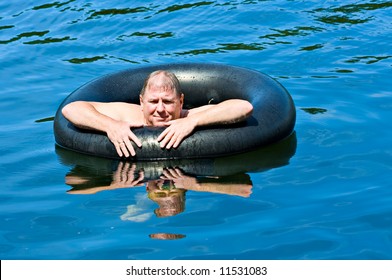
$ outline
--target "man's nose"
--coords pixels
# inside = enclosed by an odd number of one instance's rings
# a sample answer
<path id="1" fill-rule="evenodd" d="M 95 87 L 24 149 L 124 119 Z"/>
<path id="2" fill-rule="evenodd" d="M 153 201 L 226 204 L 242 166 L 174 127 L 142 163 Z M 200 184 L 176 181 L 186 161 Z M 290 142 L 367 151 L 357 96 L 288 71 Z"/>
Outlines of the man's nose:
<path id="1" fill-rule="evenodd" d="M 159 101 L 157 105 L 157 111 L 161 112 L 165 110 L 164 105 L 162 101 Z"/>

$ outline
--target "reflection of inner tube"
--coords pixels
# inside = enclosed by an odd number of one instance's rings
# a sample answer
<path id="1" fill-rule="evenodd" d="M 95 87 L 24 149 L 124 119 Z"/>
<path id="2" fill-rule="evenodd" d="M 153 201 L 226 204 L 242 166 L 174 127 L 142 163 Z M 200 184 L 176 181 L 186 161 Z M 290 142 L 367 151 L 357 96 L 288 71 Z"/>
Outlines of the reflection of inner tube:
<path id="1" fill-rule="evenodd" d="M 211 127 L 199 129 L 183 141 L 178 148 L 169 150 L 161 149 L 156 139 L 164 128 L 139 128 L 132 130 L 142 142 L 143 146 L 139 150 L 135 145 L 136 153 L 135 160 L 146 160 L 188 158 L 206 158 L 234 154 L 249 151 L 283 139 L 292 133 L 295 122 L 295 109 L 292 99 L 283 86 L 268 76 L 259 72 L 237 67 L 212 64 L 172 64 L 168 65 L 152 66 L 126 70 L 104 76 L 86 84 L 69 95 L 60 106 L 56 114 L 54 125 L 55 138 L 58 145 L 68 149 L 88 154 L 111 158 L 118 158 L 114 147 L 105 134 L 78 129 L 68 122 L 61 114 L 62 107 L 71 102 L 79 100 L 107 102 L 113 101 L 138 103 L 139 94 L 147 75 L 156 70 L 161 69 L 173 72 L 178 78 L 185 96 L 184 107 L 189 108 L 200 106 L 210 103 L 218 103 L 227 99 L 238 98 L 248 100 L 254 107 L 252 117 L 240 124 L 221 127 Z"/>
<path id="2" fill-rule="evenodd" d="M 198 160 L 186 159 L 181 159 L 158 161 L 145 161 L 133 162 L 135 175 L 143 171 L 145 181 L 160 179 L 164 169 L 178 167 L 185 173 L 192 176 L 200 178 L 205 177 L 220 177 L 223 181 L 227 179 L 231 181 L 239 179 L 247 179 L 243 175 L 249 172 L 261 172 L 289 164 L 290 159 L 295 154 L 297 145 L 296 133 L 294 133 L 280 142 L 245 153 L 241 154 L 216 158 L 196 159 Z M 67 175 L 71 175 L 83 178 L 83 182 L 79 182 L 75 188 L 89 188 L 109 185 L 113 179 L 113 175 L 122 161 L 103 158 L 98 158 L 78 153 L 57 147 L 56 152 L 61 163 L 72 168 Z"/>

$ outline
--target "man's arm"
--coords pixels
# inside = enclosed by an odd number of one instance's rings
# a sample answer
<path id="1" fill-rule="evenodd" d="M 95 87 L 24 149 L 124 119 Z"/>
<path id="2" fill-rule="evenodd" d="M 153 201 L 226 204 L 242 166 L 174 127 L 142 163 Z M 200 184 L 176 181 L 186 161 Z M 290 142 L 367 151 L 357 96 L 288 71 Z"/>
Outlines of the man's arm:
<path id="1" fill-rule="evenodd" d="M 237 123 L 246 119 L 252 114 L 253 108 L 252 104 L 246 100 L 236 99 L 230 99 L 215 105 L 207 105 L 197 108 L 189 110 L 189 111 L 186 117 L 170 121 L 166 123 L 168 126 L 160 135 L 157 140 L 160 142 L 160 147 L 168 149 L 178 147 L 182 140 L 192 133 L 195 128 L 201 126 L 202 126 Z"/>
<path id="2" fill-rule="evenodd" d="M 251 190 L 253 186 L 249 176 L 245 177 L 246 180 L 227 182 L 223 183 L 219 177 L 209 178 L 205 183 L 199 180 L 192 176 L 187 175 L 179 168 L 165 168 L 161 177 L 160 178 L 164 180 L 171 180 L 176 188 L 180 188 L 188 190 L 197 191 L 226 194 L 231 195 L 236 195 L 244 197 L 249 197 L 252 191 Z"/>
<path id="3" fill-rule="evenodd" d="M 123 156 L 127 157 L 131 154 L 133 156 L 135 155 L 135 151 L 131 143 L 132 140 L 139 147 L 141 147 L 141 142 L 133 133 L 130 128 L 133 127 L 139 127 L 143 125 L 138 112 L 135 104 L 115 103 L 107 103 L 93 102 L 77 101 L 68 104 L 62 109 L 62 113 L 66 119 L 67 119 L 76 126 L 80 128 L 100 131 L 105 132 L 110 140 L 114 145 L 119 156 Z M 137 112 L 129 114 L 134 117 L 135 121 L 133 122 L 126 118 L 125 117 L 124 111 L 133 109 Z"/>

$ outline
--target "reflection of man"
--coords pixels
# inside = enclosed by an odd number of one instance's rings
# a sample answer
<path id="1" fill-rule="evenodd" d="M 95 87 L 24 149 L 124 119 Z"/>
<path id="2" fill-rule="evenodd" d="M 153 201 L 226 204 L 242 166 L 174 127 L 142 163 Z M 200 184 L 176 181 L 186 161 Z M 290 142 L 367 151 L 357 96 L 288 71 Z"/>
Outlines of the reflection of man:
<path id="1" fill-rule="evenodd" d="M 146 189 L 148 193 L 148 198 L 157 203 L 160 207 L 153 212 L 159 217 L 164 217 L 176 215 L 184 211 L 185 207 L 185 194 L 187 190 L 217 193 L 247 197 L 251 195 L 252 183 L 248 174 L 243 174 L 234 178 L 220 177 L 197 178 L 184 174 L 180 168 L 165 168 L 162 172 L 161 178 L 156 180 L 149 180 L 146 184 Z M 73 194 L 93 194 L 105 190 L 112 190 L 122 188 L 129 188 L 144 185 L 144 174 L 143 170 L 136 170 L 136 164 L 129 162 L 120 162 L 117 169 L 112 176 L 112 182 L 108 185 L 99 185 L 93 186 L 89 180 L 96 181 L 97 174 L 94 173 L 90 178 L 82 174 L 79 176 L 73 172 L 66 176 L 66 184 L 71 185 L 73 188 L 67 192 Z M 146 215 L 144 207 L 146 207 L 145 203 L 138 202 L 137 205 L 129 205 L 126 213 L 122 216 L 122 220 L 143 221 L 151 216 L 150 214 Z"/>
<path id="2" fill-rule="evenodd" d="M 153 239 L 168 240 L 181 239 L 185 237 L 186 236 L 182 234 L 164 233 L 153 233 L 155 234 L 150 234 L 149 237 Z"/>
<path id="3" fill-rule="evenodd" d="M 238 179 L 234 180 L 234 178 L 206 177 L 196 178 L 192 176 L 187 175 L 182 172 L 180 168 L 166 168 L 163 172 L 162 178 L 166 180 L 170 180 L 177 188 L 188 190 L 206 192 L 217 193 L 240 196 L 245 197 L 249 197 L 251 193 L 252 185 L 249 175 L 245 174 Z"/>
<path id="4" fill-rule="evenodd" d="M 146 189 L 147 187 L 148 197 L 159 205 L 159 209 L 153 210 L 157 217 L 164 217 L 173 216 L 178 214 L 184 211 L 185 207 L 185 194 L 186 190 L 175 187 L 171 181 L 159 180 L 152 180 L 147 182 Z"/>
<path id="5" fill-rule="evenodd" d="M 72 189 L 67 192 L 73 194 L 94 194 L 101 191 L 108 190 L 118 189 L 123 188 L 129 188 L 137 186 L 143 186 L 144 172 L 141 170 L 137 172 L 136 170 L 136 166 L 134 163 L 124 162 L 120 161 L 116 170 L 112 175 L 111 178 L 107 178 L 107 176 L 101 176 L 94 172 L 92 175 L 86 176 L 86 174 L 78 174 L 74 171 L 66 175 L 65 180 L 65 184 L 72 186 Z"/>
<path id="6" fill-rule="evenodd" d="M 63 116 L 76 126 L 87 129 L 97 130 L 106 133 L 108 137 L 115 147 L 119 156 L 135 156 L 136 152 L 131 142 L 133 142 L 140 148 L 142 144 L 130 128 L 145 126 L 164 126 L 168 127 L 157 138 L 161 148 L 169 149 L 178 147 L 183 139 L 190 135 L 196 127 L 209 125 L 235 123 L 244 120 L 252 113 L 253 107 L 248 101 L 237 99 L 227 100 L 215 105 L 210 104 L 187 110 L 183 110 L 184 95 L 181 91 L 178 79 L 173 73 L 161 70 L 151 73 L 146 80 L 140 95 L 140 105 L 120 102 L 111 102 L 107 103 L 79 101 L 68 104 L 62 109 Z"/>
<path id="7" fill-rule="evenodd" d="M 219 177 L 205 177 L 197 178 L 186 174 L 179 168 L 165 168 L 162 172 L 161 179 L 155 180 L 151 180 L 147 182 L 147 190 L 156 190 L 160 189 L 167 192 L 169 188 L 167 184 L 164 185 L 163 182 L 170 182 L 171 192 L 175 193 L 179 190 L 177 189 L 217 193 L 240 196 L 245 197 L 249 197 L 251 193 L 252 185 L 249 175 L 245 174 L 239 175 L 235 178 Z M 67 175 L 66 174 L 65 183 L 73 187 L 68 193 L 73 194 L 93 194 L 102 191 L 123 188 L 128 188 L 144 185 L 144 174 L 143 170 L 136 170 L 136 163 L 124 162 L 120 161 L 117 170 L 113 173 L 110 185 L 94 185 L 92 181 L 96 181 L 97 174 L 93 174 L 89 178 L 82 174 L 79 176 L 73 172 Z"/>

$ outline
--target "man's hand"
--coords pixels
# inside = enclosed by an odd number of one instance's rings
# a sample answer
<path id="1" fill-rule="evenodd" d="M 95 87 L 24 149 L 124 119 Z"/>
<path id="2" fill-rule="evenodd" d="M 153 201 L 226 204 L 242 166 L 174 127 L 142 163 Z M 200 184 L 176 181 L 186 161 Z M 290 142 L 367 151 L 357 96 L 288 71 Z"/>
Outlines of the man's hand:
<path id="1" fill-rule="evenodd" d="M 72 194 L 94 194 L 101 191 L 111 190 L 121 188 L 128 188 L 132 187 L 141 186 L 145 184 L 143 183 L 144 177 L 144 171 L 141 169 L 136 172 L 136 164 L 128 162 L 124 162 L 120 161 L 117 170 L 113 173 L 111 185 L 107 186 L 93 186 L 91 187 L 78 189 L 77 187 L 84 184 L 89 183 L 88 185 L 91 185 L 90 179 L 83 176 L 73 175 L 70 174 L 66 175 L 65 180 L 66 183 L 74 188 L 66 192 Z"/>
<path id="2" fill-rule="evenodd" d="M 186 175 L 182 172 L 180 168 L 165 168 L 163 171 L 162 175 L 160 178 L 164 180 L 171 180 L 176 188 L 186 189 L 193 188 L 197 188 L 198 184 L 196 178 L 191 176 Z"/>
<path id="3" fill-rule="evenodd" d="M 172 148 L 177 148 L 184 139 L 192 133 L 196 126 L 196 122 L 190 118 L 182 118 L 180 119 L 172 120 L 165 123 L 168 127 L 158 136 L 157 141 L 160 142 L 160 147 L 168 149 Z"/>
<path id="4" fill-rule="evenodd" d="M 131 140 L 140 148 L 143 144 L 141 142 L 131 130 L 131 128 L 136 127 L 140 127 L 143 125 L 136 125 L 123 121 L 114 121 L 110 127 L 107 131 L 107 135 L 110 140 L 114 145 L 118 154 L 121 158 L 123 156 L 128 157 L 137 155 L 132 145 Z"/>
<path id="5" fill-rule="evenodd" d="M 110 186 L 113 188 L 123 188 L 143 185 L 144 176 L 144 172 L 142 169 L 138 171 L 138 174 L 136 174 L 136 165 L 135 163 L 125 162 L 125 163 L 121 161 L 120 162 L 117 169 L 113 174 L 113 180 Z"/>

